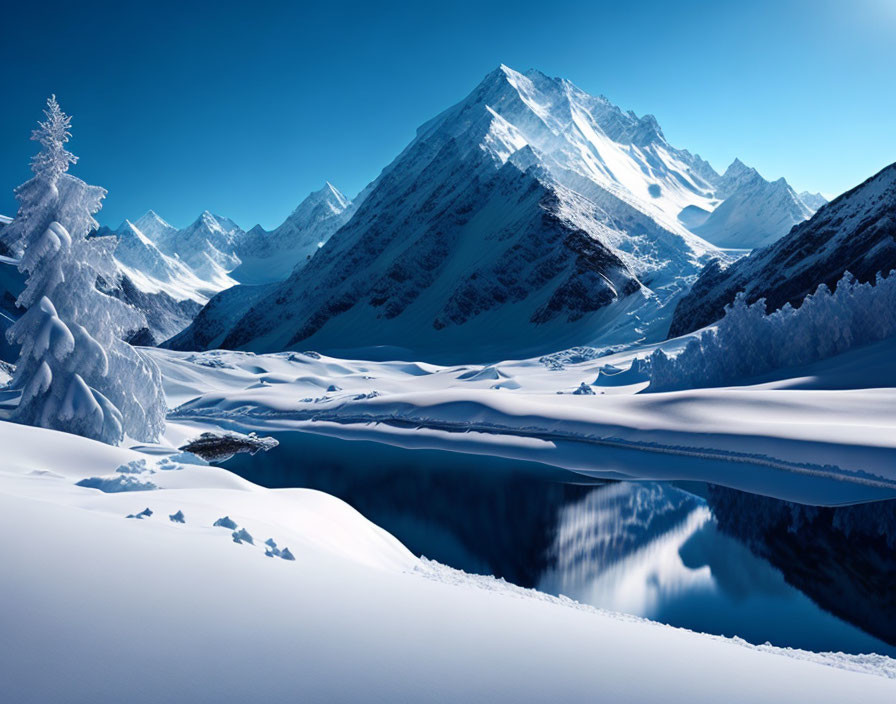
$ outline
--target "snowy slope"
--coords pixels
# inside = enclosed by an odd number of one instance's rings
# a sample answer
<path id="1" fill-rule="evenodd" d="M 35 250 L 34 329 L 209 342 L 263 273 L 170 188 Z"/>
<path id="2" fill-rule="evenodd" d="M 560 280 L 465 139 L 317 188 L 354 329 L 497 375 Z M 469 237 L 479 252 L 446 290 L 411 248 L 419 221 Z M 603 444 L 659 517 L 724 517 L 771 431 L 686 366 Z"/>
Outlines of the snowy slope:
<path id="1" fill-rule="evenodd" d="M 338 499 L 312 490 L 265 490 L 218 468 L 194 464 L 161 446 L 141 452 L 107 446 L 73 436 L 0 422 L 0 442 L 7 450 L 0 474 L 0 532 L 12 538 L 0 542 L 5 598 L 0 605 L 0 673 L 5 697 L 14 702 L 81 701 L 177 702 L 330 701 L 591 701 L 598 690 L 607 701 L 656 701 L 677 691 L 693 702 L 745 702 L 808 698 L 818 702 L 891 702 L 896 666 L 888 657 L 809 653 L 702 635 L 597 610 L 414 558 L 402 545 Z M 267 539 L 294 558 L 265 557 Z M 238 528 L 213 527 L 213 522 L 227 518 Z"/>
<path id="2" fill-rule="evenodd" d="M 362 192 L 356 213 L 303 269 L 242 315 L 235 327 L 210 335 L 226 346 L 268 350 L 310 346 L 331 349 L 392 345 L 427 352 L 466 349 L 496 356 L 509 350 L 588 341 L 620 324 L 620 319 L 649 303 L 640 317 L 647 320 L 716 249 L 688 231 L 676 217 L 686 205 L 712 208 L 715 172 L 698 157 L 669 146 L 654 119 L 623 112 L 604 99 L 591 97 L 566 81 L 531 71 L 524 75 L 503 66 L 488 75 L 467 98 L 421 127 L 411 144 Z M 647 334 L 635 321 L 619 337 L 631 340 Z"/>
<path id="3" fill-rule="evenodd" d="M 277 287 L 274 283 L 266 285 L 238 285 L 224 291 L 214 297 L 193 317 L 193 321 L 164 345 L 182 349 L 200 350 L 220 347 L 227 331 L 238 322 L 242 312 L 267 296 Z"/>
<path id="4" fill-rule="evenodd" d="M 279 227 L 269 232 L 258 226 L 248 231 L 237 250 L 241 263 L 230 275 L 243 284 L 264 284 L 286 279 L 298 264 L 304 264 L 349 218 L 353 211 L 352 202 L 328 182 L 321 189 L 312 193 L 300 204 Z"/>
<path id="5" fill-rule="evenodd" d="M 739 160 L 735 160 L 722 176 L 719 185 L 719 192 L 725 200 L 702 222 L 693 227 L 693 231 L 708 241 L 722 248 L 752 249 L 770 244 L 784 235 L 795 225 L 809 218 L 816 208 L 809 207 L 793 190 L 783 178 L 770 182 L 764 179 L 756 170 L 746 166 Z"/>
<path id="6" fill-rule="evenodd" d="M 795 227 L 787 236 L 728 267 L 716 264 L 709 264 L 689 294 L 677 305 L 669 336 L 676 336 L 702 327 L 720 318 L 726 304 L 730 303 L 738 291 L 745 290 L 749 303 L 764 297 L 771 312 L 788 303 L 796 305 L 823 283 L 832 288 L 847 270 L 862 281 L 873 280 L 878 272 L 887 272 L 896 267 L 896 167 L 895 163 L 821 208 L 810 220 Z"/>

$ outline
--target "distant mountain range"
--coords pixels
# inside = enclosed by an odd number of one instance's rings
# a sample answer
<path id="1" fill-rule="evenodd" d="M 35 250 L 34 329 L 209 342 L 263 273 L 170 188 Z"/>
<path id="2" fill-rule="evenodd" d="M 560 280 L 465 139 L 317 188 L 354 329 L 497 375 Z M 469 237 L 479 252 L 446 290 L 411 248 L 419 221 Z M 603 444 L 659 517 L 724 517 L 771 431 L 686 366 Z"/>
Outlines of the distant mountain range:
<path id="1" fill-rule="evenodd" d="M 116 236 L 120 241 L 115 251 L 120 277 L 117 282 L 106 282 L 106 291 L 127 301 L 143 312 L 147 319 L 147 328 L 134 340 L 142 344 L 158 344 L 187 327 L 210 297 L 239 283 L 256 284 L 284 280 L 298 264 L 302 264 L 344 223 L 350 212 L 351 202 L 328 182 L 322 189 L 309 195 L 279 227 L 269 233 L 258 225 L 246 233 L 230 219 L 204 211 L 189 227 L 177 229 L 151 210 L 134 221 L 126 220 L 115 230 L 103 226 L 96 236 Z"/>
<path id="2" fill-rule="evenodd" d="M 766 181 L 756 170 L 736 159 L 728 168 L 717 183 L 717 194 L 724 199 L 702 222 L 693 224 L 692 231 L 717 246 L 725 248 L 752 249 L 767 245 L 775 241 L 797 224 L 807 219 L 826 201 L 820 194 L 796 194 L 783 177 L 773 182 Z"/>
<path id="3" fill-rule="evenodd" d="M 812 208 L 782 180 L 770 183 L 737 160 L 722 176 L 698 156 L 669 145 L 655 118 L 623 111 L 603 97 L 592 97 L 567 81 L 502 66 L 488 75 L 465 99 L 420 127 L 414 140 L 338 217 L 345 219 L 340 228 L 302 268 L 264 290 L 229 291 L 203 311 L 191 327 L 169 343 L 178 348 L 230 347 L 266 351 L 305 347 L 335 351 L 380 348 L 386 355 L 402 349 L 429 356 L 521 354 L 598 341 L 609 344 L 664 337 L 673 305 L 708 260 L 728 258 L 716 247 L 747 249 L 780 235 L 811 214 Z"/>

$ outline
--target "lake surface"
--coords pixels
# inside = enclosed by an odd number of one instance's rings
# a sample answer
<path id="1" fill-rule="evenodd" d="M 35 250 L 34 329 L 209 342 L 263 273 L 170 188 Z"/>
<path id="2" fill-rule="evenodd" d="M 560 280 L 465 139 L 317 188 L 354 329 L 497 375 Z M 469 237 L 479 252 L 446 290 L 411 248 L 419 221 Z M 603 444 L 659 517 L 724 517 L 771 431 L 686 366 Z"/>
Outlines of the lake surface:
<path id="1" fill-rule="evenodd" d="M 284 433 L 279 448 L 257 456 L 237 455 L 223 466 L 265 487 L 311 487 L 337 496 L 401 540 L 412 552 L 465 571 L 502 577 L 518 585 L 572 598 L 584 603 L 698 631 L 817 651 L 876 652 L 896 657 L 896 558 L 883 537 L 856 532 L 854 525 L 895 515 L 894 502 L 868 509 L 813 509 L 706 485 L 675 486 L 656 482 L 594 482 L 577 474 L 537 464 L 438 451 L 407 450 L 377 443 L 348 441 L 307 433 Z"/>

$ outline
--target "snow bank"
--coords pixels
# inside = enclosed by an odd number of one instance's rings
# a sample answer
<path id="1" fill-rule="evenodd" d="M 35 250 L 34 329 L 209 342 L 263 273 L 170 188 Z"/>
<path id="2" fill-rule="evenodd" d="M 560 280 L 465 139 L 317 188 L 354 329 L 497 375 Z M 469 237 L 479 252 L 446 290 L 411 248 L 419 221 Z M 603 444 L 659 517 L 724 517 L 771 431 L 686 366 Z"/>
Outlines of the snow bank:
<path id="1" fill-rule="evenodd" d="M 524 701 L 592 701 L 596 691 L 608 700 L 656 701 L 676 691 L 694 702 L 732 702 L 795 698 L 834 702 L 859 697 L 863 702 L 892 701 L 896 665 L 886 657 L 833 655 L 760 648 L 607 613 L 414 559 L 396 542 L 337 499 L 309 490 L 262 490 L 219 469 L 194 465 L 153 475 L 177 483 L 135 498 L 77 487 L 72 480 L 85 473 L 109 472 L 137 453 L 54 432 L 0 423 L 0 441 L 14 445 L 14 462 L 0 469 L 0 534 L 24 536 L 0 544 L 5 597 L 0 608 L 0 673 L 6 698 L 20 703 L 71 700 L 150 702 L 161 701 L 494 701 L 495 697 Z M 226 513 L 256 544 L 235 544 L 230 533 L 211 524 Z M 144 519 L 126 520 L 127 511 Z M 144 455 L 150 470 L 154 456 Z"/>

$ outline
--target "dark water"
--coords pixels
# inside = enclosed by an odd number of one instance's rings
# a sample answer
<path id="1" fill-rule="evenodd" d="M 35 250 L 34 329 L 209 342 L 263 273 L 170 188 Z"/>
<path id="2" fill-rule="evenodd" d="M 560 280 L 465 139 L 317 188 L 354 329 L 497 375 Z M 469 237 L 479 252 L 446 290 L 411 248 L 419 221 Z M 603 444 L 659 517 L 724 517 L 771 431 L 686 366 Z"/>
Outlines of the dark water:
<path id="1" fill-rule="evenodd" d="M 819 651 L 876 652 L 896 657 L 896 546 L 888 544 L 885 534 L 893 535 L 896 502 L 846 509 L 814 509 L 706 485 L 673 486 L 665 483 L 592 482 L 579 475 L 535 464 L 437 451 L 406 450 L 376 443 L 346 441 L 305 433 L 280 434 L 281 446 L 263 455 L 237 455 L 224 466 L 254 482 L 269 487 L 308 487 L 334 494 L 398 538 L 415 553 L 469 572 L 495 575 L 522 586 L 565 595 L 585 603 L 700 631 Z"/>

